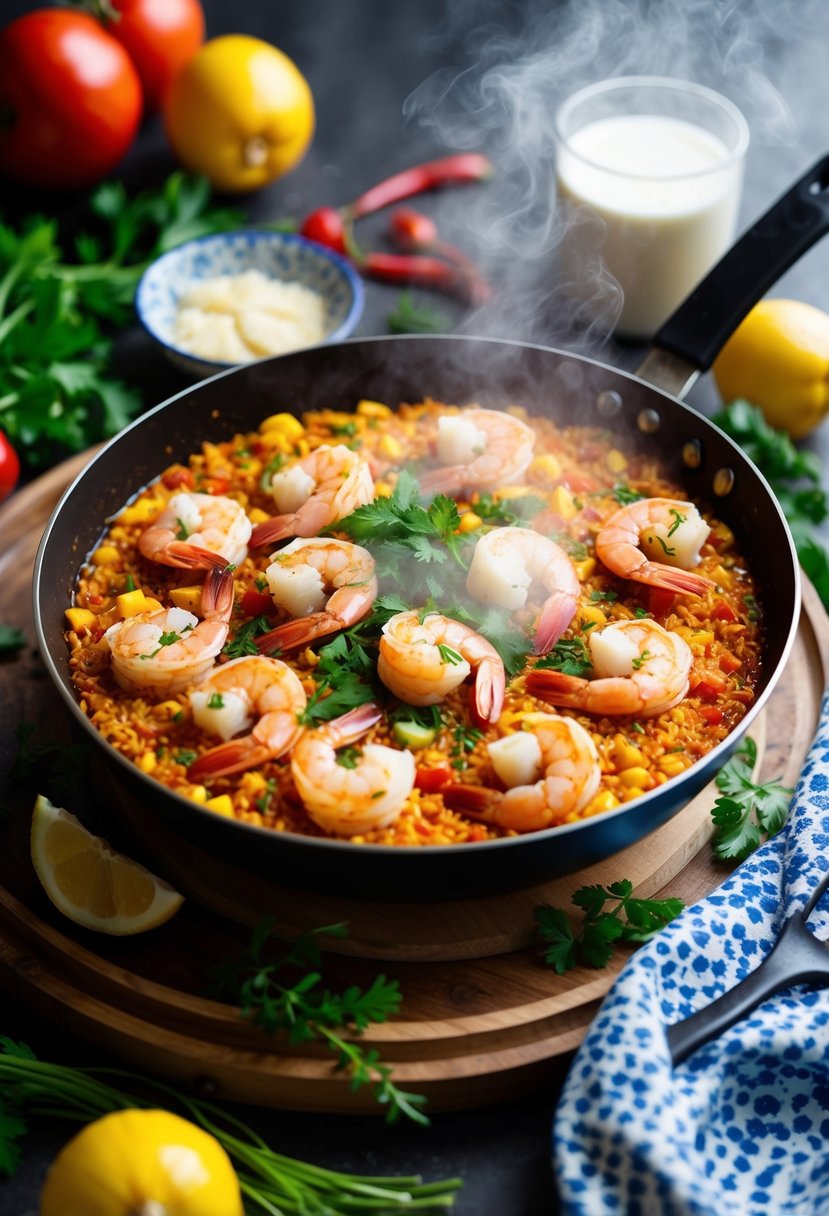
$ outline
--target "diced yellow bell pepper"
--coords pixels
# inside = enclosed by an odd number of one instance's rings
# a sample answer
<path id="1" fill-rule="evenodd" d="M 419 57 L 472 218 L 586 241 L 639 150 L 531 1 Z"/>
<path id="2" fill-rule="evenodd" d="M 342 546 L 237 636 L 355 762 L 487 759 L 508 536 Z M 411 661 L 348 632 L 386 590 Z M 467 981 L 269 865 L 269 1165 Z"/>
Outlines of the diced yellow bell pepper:
<path id="1" fill-rule="evenodd" d="M 249 520 L 253 525 L 266 522 L 270 517 L 265 511 L 257 507 L 253 507 L 248 513 Z"/>
<path id="2" fill-rule="evenodd" d="M 204 804 L 205 808 L 224 816 L 232 818 L 234 815 L 232 799 L 226 794 L 222 794 L 206 800 Z"/>
<path id="3" fill-rule="evenodd" d="M 208 792 L 205 786 L 201 785 L 193 785 L 186 790 L 180 791 L 187 797 L 200 804 L 206 804 L 208 797 Z"/>
<path id="4" fill-rule="evenodd" d="M 386 433 L 381 436 L 378 446 L 379 451 L 382 456 L 388 459 L 394 460 L 399 458 L 402 454 L 403 450 L 402 446 L 398 439 L 394 436 Z"/>
<path id="5" fill-rule="evenodd" d="M 154 498 L 143 498 L 125 508 L 118 517 L 118 522 L 124 524 L 145 523 L 157 517 L 166 505 L 162 500 Z"/>
<path id="6" fill-rule="evenodd" d="M 153 597 L 146 596 L 145 601 L 145 606 L 143 611 L 148 612 L 156 612 L 161 610 L 163 606 L 160 601 Z"/>
<path id="7" fill-rule="evenodd" d="M 624 769 L 619 775 L 619 780 L 622 785 L 629 789 L 634 788 L 641 790 L 647 789 L 650 784 L 650 779 L 648 771 L 639 765 Z"/>
<path id="8" fill-rule="evenodd" d="M 147 607 L 147 598 L 143 590 L 139 588 L 131 591 L 122 593 L 116 597 L 116 603 L 121 616 L 125 619 L 139 614 L 149 610 Z"/>
<path id="9" fill-rule="evenodd" d="M 596 559 L 592 557 L 588 557 L 579 561 L 573 563 L 578 578 L 580 582 L 584 582 L 591 577 L 595 570 L 596 566 Z"/>
<path id="10" fill-rule="evenodd" d="M 95 565 L 102 566 L 115 564 L 119 561 L 121 556 L 118 549 L 114 546 L 110 545 L 101 545 L 92 553 L 92 559 Z"/>
<path id="11" fill-rule="evenodd" d="M 628 463 L 627 459 L 622 452 L 617 449 L 611 449 L 608 453 L 606 459 L 606 463 L 609 470 L 614 473 L 620 473 L 627 468 Z"/>
<path id="12" fill-rule="evenodd" d="M 199 585 L 176 588 L 172 589 L 169 594 L 173 605 L 191 612 L 197 613 L 199 609 L 201 601 L 202 589 L 203 588 Z"/>
<path id="13" fill-rule="evenodd" d="M 530 480 L 544 487 L 551 488 L 562 473 L 562 469 L 559 459 L 552 453 L 545 453 L 534 458 L 529 465 L 528 472 Z"/>
<path id="14" fill-rule="evenodd" d="M 138 767 L 145 773 L 149 774 L 154 770 L 157 764 L 157 758 L 154 752 L 150 751 L 143 753 L 139 758 L 138 763 Z"/>
<path id="15" fill-rule="evenodd" d="M 614 738 L 611 753 L 617 770 L 621 771 L 644 766 L 645 756 L 641 749 L 632 744 L 621 734 L 617 734 Z"/>
<path id="16" fill-rule="evenodd" d="M 380 480 L 375 483 L 374 489 L 376 497 L 383 497 L 387 498 L 392 496 L 392 488 L 388 482 Z"/>
<path id="17" fill-rule="evenodd" d="M 457 531 L 461 534 L 467 534 L 479 529 L 483 524 L 482 518 L 473 511 L 468 511 L 461 514 L 460 521 Z"/>
<path id="18" fill-rule="evenodd" d="M 550 496 L 550 508 L 565 519 L 572 519 L 577 513 L 577 508 L 571 491 L 565 486 L 560 485 L 555 488 Z"/>
<path id="19" fill-rule="evenodd" d="M 601 627 L 607 624 L 607 618 L 605 614 L 597 605 L 590 604 L 580 607 L 578 617 L 582 630 L 586 623 L 594 627 Z"/>
<path id="20" fill-rule="evenodd" d="M 65 610 L 65 615 L 71 629 L 77 632 L 85 630 L 93 625 L 97 620 L 96 615 L 86 608 L 75 607 Z"/>

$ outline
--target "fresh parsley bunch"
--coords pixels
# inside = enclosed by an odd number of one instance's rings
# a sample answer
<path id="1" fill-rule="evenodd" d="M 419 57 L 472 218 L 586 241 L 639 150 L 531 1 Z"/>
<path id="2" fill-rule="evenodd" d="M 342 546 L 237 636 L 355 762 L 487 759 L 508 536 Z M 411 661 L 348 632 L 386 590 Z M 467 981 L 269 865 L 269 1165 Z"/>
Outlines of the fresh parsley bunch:
<path id="1" fill-rule="evenodd" d="M 74 259 L 65 258 L 55 219 L 31 216 L 18 226 L 0 223 L 0 422 L 23 460 L 32 467 L 44 467 L 70 452 L 117 433 L 144 406 L 140 395 L 111 375 L 112 330 L 134 322 L 133 299 L 139 278 L 151 259 L 189 238 L 238 226 L 241 217 L 237 212 L 211 207 L 208 181 L 176 172 L 159 189 L 145 191 L 130 199 L 122 184 L 110 182 L 97 187 L 89 202 L 94 231 L 79 234 L 74 241 Z"/>
<path id="2" fill-rule="evenodd" d="M 759 846 L 763 836 L 775 835 L 786 821 L 791 801 L 793 790 L 773 781 L 762 784 L 754 783 L 752 774 L 756 763 L 757 753 L 755 741 L 748 736 L 740 749 L 719 772 L 716 778 L 716 785 L 721 792 L 711 811 L 715 832 L 712 844 L 714 855 L 719 860 L 743 860 Z"/>

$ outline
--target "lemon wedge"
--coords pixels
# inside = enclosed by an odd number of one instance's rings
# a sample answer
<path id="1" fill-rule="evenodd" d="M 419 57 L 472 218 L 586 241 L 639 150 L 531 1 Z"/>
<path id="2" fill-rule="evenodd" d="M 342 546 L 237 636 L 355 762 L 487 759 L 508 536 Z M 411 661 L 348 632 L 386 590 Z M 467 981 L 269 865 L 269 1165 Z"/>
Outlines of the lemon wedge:
<path id="1" fill-rule="evenodd" d="M 111 849 L 102 838 L 92 835 L 77 818 L 40 795 L 35 802 L 31 832 L 31 855 L 36 873 L 46 893 L 58 909 L 76 924 L 111 935 L 132 935 L 158 926 L 169 920 L 183 903 L 183 896 L 139 864 Z"/>

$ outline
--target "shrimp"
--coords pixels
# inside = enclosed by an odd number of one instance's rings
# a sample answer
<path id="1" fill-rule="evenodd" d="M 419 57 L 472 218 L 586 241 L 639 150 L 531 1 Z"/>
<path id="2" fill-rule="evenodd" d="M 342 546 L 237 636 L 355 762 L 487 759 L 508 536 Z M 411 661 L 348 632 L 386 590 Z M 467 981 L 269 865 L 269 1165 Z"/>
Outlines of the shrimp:
<path id="1" fill-rule="evenodd" d="M 294 671 L 279 659 L 247 655 L 216 667 L 189 695 L 195 723 L 204 730 L 218 735 L 225 741 L 201 755 L 188 769 L 188 779 L 198 781 L 205 777 L 216 777 L 249 769 L 285 754 L 296 742 L 303 730 L 297 717 L 305 710 L 307 702 L 302 683 Z M 249 732 L 236 738 L 231 737 L 243 730 Z"/>
<path id="2" fill-rule="evenodd" d="M 247 555 L 247 547 L 253 528 L 242 505 L 228 497 L 183 491 L 173 495 L 160 514 L 139 537 L 138 548 L 146 558 L 169 566 L 185 568 L 224 568 L 229 565 L 239 565 Z"/>
<path id="3" fill-rule="evenodd" d="M 114 677 L 120 686 L 131 693 L 151 693 L 161 696 L 172 694 L 200 681 L 212 667 L 227 639 L 229 622 L 233 606 L 233 580 L 230 572 L 213 569 L 208 572 L 201 594 L 202 620 L 184 609 L 173 607 L 136 615 L 112 625 L 103 636 L 110 647 Z"/>
<path id="4" fill-rule="evenodd" d="M 369 464 L 363 456 L 343 445 L 322 445 L 286 469 L 278 471 L 273 476 L 270 488 L 279 514 L 255 527 L 250 542 L 256 548 L 291 536 L 312 537 L 349 514 L 358 507 L 372 502 L 375 496 L 374 483 Z"/>
<path id="5" fill-rule="evenodd" d="M 352 758 L 347 766 L 338 761 L 336 749 L 355 742 L 383 716 L 377 705 L 368 704 L 356 708 L 341 717 L 304 732 L 291 753 L 291 768 L 296 788 L 310 818 L 326 832 L 349 836 L 387 827 L 397 819 L 414 786 L 415 762 L 412 752 L 375 744 L 366 744 L 358 758 Z"/>
<path id="6" fill-rule="evenodd" d="M 518 418 L 506 412 L 476 408 L 464 410 L 460 416 L 450 415 L 438 418 L 437 457 L 445 467 L 428 472 L 421 477 L 420 486 L 423 496 L 430 496 L 440 493 L 456 495 L 465 487 L 483 490 L 492 490 L 517 481 L 528 467 L 532 457 L 535 440 L 535 432 Z"/>
<path id="7" fill-rule="evenodd" d="M 478 786 L 452 785 L 443 787 L 441 792 L 446 805 L 467 815 L 518 833 L 535 831 L 559 824 L 583 809 L 595 795 L 601 780 L 600 758 L 592 738 L 580 724 L 566 717 L 540 713 L 525 718 L 524 730 L 489 745 L 491 753 L 508 742 L 519 740 L 528 757 L 523 766 L 529 779 L 502 792 Z"/>
<path id="8" fill-rule="evenodd" d="M 276 649 L 287 650 L 304 645 L 317 638 L 354 625 L 369 613 L 377 595 L 374 558 L 366 549 L 347 541 L 318 538 L 301 538 L 290 543 L 273 555 L 265 574 L 274 603 L 297 618 L 257 638 L 257 646 L 264 654 Z"/>
<path id="9" fill-rule="evenodd" d="M 590 633 L 589 642 L 593 667 L 598 678 L 589 680 L 555 671 L 534 669 L 526 678 L 526 691 L 554 705 L 570 707 L 601 715 L 635 714 L 644 717 L 654 716 L 677 705 L 688 692 L 692 653 L 684 639 L 650 619 L 620 620 Z"/>
<path id="10" fill-rule="evenodd" d="M 614 513 L 599 530 L 596 536 L 596 555 L 612 572 L 622 577 L 679 593 L 702 594 L 715 583 L 690 571 L 689 567 L 698 564 L 700 550 L 710 532 L 710 528 L 701 517 L 695 505 L 687 501 L 656 497 L 633 502 Z M 651 561 L 641 548 L 641 544 L 664 560 Z"/>
<path id="11" fill-rule="evenodd" d="M 480 538 L 475 547 L 466 582 L 468 592 L 482 603 L 493 603 L 512 610 L 524 608 L 531 584 L 538 580 L 550 594 L 543 604 L 535 629 L 535 652 L 545 655 L 566 629 L 576 612 L 580 585 L 574 565 L 568 555 L 552 540 L 528 528 L 503 527 L 494 529 Z"/>
<path id="12" fill-rule="evenodd" d="M 430 705 L 441 701 L 467 678 L 471 670 L 475 671 L 474 693 L 476 710 L 482 720 L 494 723 L 500 715 L 505 693 L 505 670 L 498 652 L 484 637 L 467 626 L 438 613 L 427 613 L 422 617 L 418 610 L 397 613 L 383 626 L 377 669 L 380 679 L 400 699 L 412 705 Z"/>

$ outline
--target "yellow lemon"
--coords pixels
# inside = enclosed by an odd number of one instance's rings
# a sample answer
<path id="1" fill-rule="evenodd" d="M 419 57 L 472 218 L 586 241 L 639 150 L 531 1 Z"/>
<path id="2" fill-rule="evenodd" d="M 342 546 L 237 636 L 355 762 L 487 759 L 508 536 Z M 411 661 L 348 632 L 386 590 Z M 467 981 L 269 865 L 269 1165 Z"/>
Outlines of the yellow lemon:
<path id="1" fill-rule="evenodd" d="M 805 302 L 782 299 L 765 299 L 753 308 L 731 336 L 713 365 L 713 374 L 724 403 L 743 398 L 759 408 L 771 426 L 786 431 L 795 439 L 803 438 L 821 421 L 829 409 L 829 315 Z"/>
<path id="2" fill-rule="evenodd" d="M 125 1109 L 108 1114 L 83 1128 L 58 1154 L 48 1173 L 40 1198 L 40 1216 L 140 1216 L 242 1216 L 243 1210 L 239 1184 L 227 1154 L 215 1138 L 187 1120 L 164 1110 Z"/>
<path id="3" fill-rule="evenodd" d="M 170 144 L 183 165 L 192 172 L 205 175 L 218 190 L 243 193 L 255 190 L 294 168 L 308 148 L 316 125 L 313 98 L 307 81 L 290 58 L 271 44 L 247 35 L 225 35 L 206 42 L 173 81 L 163 103 L 164 124 Z"/>
<path id="4" fill-rule="evenodd" d="M 111 849 L 104 840 L 91 834 L 74 815 L 52 804 L 42 795 L 36 799 L 31 827 L 31 856 L 38 877 L 46 893 L 58 909 L 77 924 L 112 935 L 136 934 L 165 923 L 181 906 L 184 897 L 137 863 Z"/>

